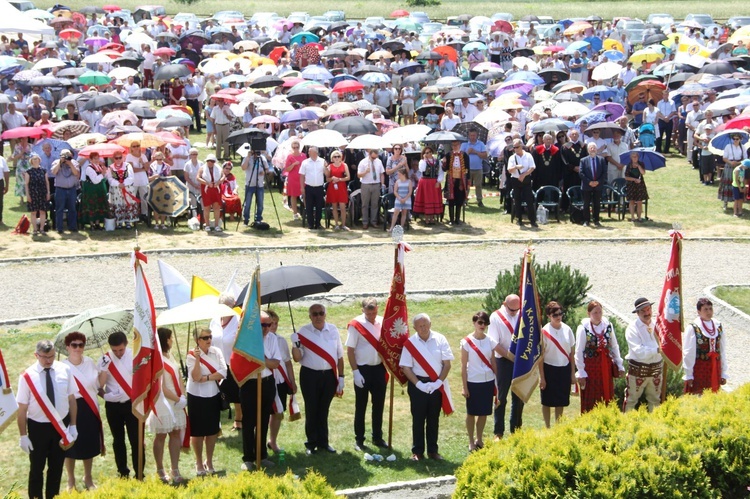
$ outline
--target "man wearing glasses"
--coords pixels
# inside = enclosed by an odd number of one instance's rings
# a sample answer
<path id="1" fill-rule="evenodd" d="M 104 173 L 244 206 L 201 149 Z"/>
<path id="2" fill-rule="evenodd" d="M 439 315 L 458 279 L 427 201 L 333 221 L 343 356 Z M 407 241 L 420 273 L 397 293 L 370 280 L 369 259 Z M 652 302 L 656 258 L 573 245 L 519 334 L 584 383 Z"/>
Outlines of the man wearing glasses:
<path id="1" fill-rule="evenodd" d="M 368 156 L 359 162 L 357 174 L 361 183 L 362 223 L 365 230 L 370 226 L 377 227 L 379 202 L 382 188 L 385 186 L 385 171 L 381 160 L 378 155 L 378 150 L 374 149 L 369 151 Z"/>
<path id="2" fill-rule="evenodd" d="M 467 153 L 469 157 L 469 172 L 471 183 L 474 187 L 478 206 L 483 208 L 483 194 L 482 187 L 484 176 L 483 161 L 487 159 L 488 155 L 485 144 L 478 139 L 478 133 L 475 129 L 468 132 L 468 141 L 461 144 L 461 151 Z"/>
<path id="3" fill-rule="evenodd" d="M 506 297 L 500 308 L 491 314 L 487 334 L 492 339 L 498 343 L 494 353 L 497 365 L 496 378 L 498 403 L 494 412 L 494 429 L 495 441 L 499 441 L 504 436 L 505 428 L 505 415 L 507 404 L 507 398 L 512 381 L 515 356 L 510 350 L 512 337 L 518 323 L 521 303 L 519 295 L 511 294 Z M 511 398 L 510 431 L 512 433 L 522 426 L 522 414 L 525 403 L 513 392 Z"/>
<path id="4" fill-rule="evenodd" d="M 306 454 L 311 455 L 321 451 L 332 453 L 338 452 L 329 444 L 328 417 L 330 406 L 334 396 L 343 396 L 344 386 L 344 353 L 338 329 L 332 324 L 326 322 L 326 308 L 320 304 L 313 304 L 309 309 L 309 316 L 311 323 L 304 326 L 298 332 L 291 335 L 293 360 L 301 364 L 299 384 L 305 404 L 305 414 Z"/>
<path id="5" fill-rule="evenodd" d="M 532 227 L 538 227 L 536 223 L 536 214 L 534 208 L 534 200 L 531 175 L 535 169 L 535 164 L 531 155 L 524 152 L 522 140 L 516 138 L 513 142 L 513 154 L 509 157 L 507 170 L 511 175 L 511 188 L 513 191 L 514 212 L 517 218 L 519 226 L 523 226 L 522 215 L 523 217 L 523 208 L 522 203 L 525 202 L 526 206 L 527 215 Z"/>

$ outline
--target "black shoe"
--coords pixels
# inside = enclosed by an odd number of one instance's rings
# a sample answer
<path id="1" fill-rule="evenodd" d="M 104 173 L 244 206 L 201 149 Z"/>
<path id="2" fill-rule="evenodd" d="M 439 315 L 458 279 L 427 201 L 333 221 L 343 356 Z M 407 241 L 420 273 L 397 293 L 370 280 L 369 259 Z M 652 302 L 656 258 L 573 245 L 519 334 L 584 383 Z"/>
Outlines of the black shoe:
<path id="1" fill-rule="evenodd" d="M 319 447 L 318 450 L 325 450 L 330 453 L 335 454 L 337 453 L 337 450 L 331 446 L 329 445 L 326 447 Z"/>
<path id="2" fill-rule="evenodd" d="M 372 442 L 378 447 L 381 448 L 390 448 L 388 444 L 382 439 Z"/>
<path id="3" fill-rule="evenodd" d="M 596 221 L 598 222 L 594 222 L 594 224 L 596 227 L 600 227 L 602 226 L 600 222 Z"/>
<path id="4" fill-rule="evenodd" d="M 478 202 L 478 207 L 484 207 L 484 206 L 483 202 L 479 201 L 481 202 Z"/>
<path id="5" fill-rule="evenodd" d="M 309 456 L 316 454 L 317 451 L 314 449 L 309 449 L 309 448 L 305 450 L 306 455 Z"/>
<path id="6" fill-rule="evenodd" d="M 535 228 L 539 228 L 538 227 L 537 223 L 533 222 L 531 223 L 531 227 Z"/>
<path id="7" fill-rule="evenodd" d="M 364 440 L 355 440 L 355 450 L 361 450 L 366 447 L 364 443 Z"/>

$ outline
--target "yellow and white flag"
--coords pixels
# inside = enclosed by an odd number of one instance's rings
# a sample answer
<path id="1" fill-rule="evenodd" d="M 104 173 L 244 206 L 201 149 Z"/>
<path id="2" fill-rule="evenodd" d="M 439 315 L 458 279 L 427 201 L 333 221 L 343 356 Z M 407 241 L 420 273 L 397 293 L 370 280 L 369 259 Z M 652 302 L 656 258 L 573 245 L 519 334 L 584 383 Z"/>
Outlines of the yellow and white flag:
<path id="1" fill-rule="evenodd" d="M 703 66 L 709 59 L 712 53 L 712 51 L 704 46 L 697 44 L 680 43 L 677 49 L 674 60 L 676 63 L 687 64 L 699 68 Z"/>

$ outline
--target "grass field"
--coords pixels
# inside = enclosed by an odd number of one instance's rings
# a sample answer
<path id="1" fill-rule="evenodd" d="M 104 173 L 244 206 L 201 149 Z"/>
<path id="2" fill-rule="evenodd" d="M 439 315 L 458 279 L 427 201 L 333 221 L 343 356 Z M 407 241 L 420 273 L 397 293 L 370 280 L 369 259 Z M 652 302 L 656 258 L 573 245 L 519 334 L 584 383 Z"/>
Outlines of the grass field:
<path id="1" fill-rule="evenodd" d="M 164 6 L 169 14 L 181 12 L 193 12 L 200 16 L 209 16 L 216 12 L 224 10 L 239 10 L 249 18 L 255 12 L 276 12 L 283 17 L 293 12 L 307 12 L 311 15 L 321 15 L 328 10 L 344 10 L 348 19 L 362 19 L 369 16 L 389 16 L 392 11 L 403 8 L 415 11 L 425 11 L 431 18 L 444 20 L 449 16 L 464 14 L 491 16 L 495 12 L 511 12 L 516 20 L 527 14 L 552 16 L 555 20 L 593 15 L 598 15 L 605 19 L 621 16 L 645 19 L 650 13 L 668 13 L 681 20 L 687 13 L 709 13 L 716 19 L 726 19 L 734 15 L 747 15 L 738 2 L 718 2 L 710 5 L 696 0 L 678 1 L 658 1 L 654 0 L 613 2 L 575 1 L 556 0 L 495 2 L 467 0 L 443 0 L 441 6 L 408 8 L 405 2 L 390 2 L 385 5 L 378 2 L 368 2 L 361 0 L 325 0 L 312 4 L 303 0 L 290 0 L 268 4 L 258 1 L 250 1 L 239 4 L 230 0 L 198 1 L 188 4 L 169 0 L 155 3 Z M 119 6 L 133 10 L 144 2 L 137 0 L 116 1 Z M 91 4 L 83 0 L 73 0 L 65 3 L 75 10 Z M 47 9 L 56 3 L 48 0 L 43 2 L 34 2 L 37 7 Z"/>
<path id="2" fill-rule="evenodd" d="M 713 292 L 716 296 L 736 307 L 746 313 L 750 314 L 750 287 L 720 286 Z"/>
<path id="3" fill-rule="evenodd" d="M 340 451 L 337 455 L 316 455 L 308 458 L 304 452 L 304 421 L 284 422 L 279 439 L 286 452 L 286 464 L 296 474 L 302 476 L 310 469 L 318 470 L 337 489 L 450 474 L 466 459 L 468 443 L 464 423 L 465 407 L 461 394 L 459 340 L 471 331 L 471 315 L 481 308 L 482 298 L 410 302 L 411 314 L 427 312 L 432 318 L 433 329 L 446 335 L 456 356 L 449 377 L 457 410 L 451 417 L 441 418 L 440 451 L 446 459 L 442 462 L 413 463 L 409 461 L 411 442 L 409 400 L 404 390 L 396 386 L 394 404 L 393 449 L 398 461 L 373 464 L 365 462 L 362 454 L 354 450 L 353 422 L 354 400 L 350 368 L 346 363 L 347 384 L 344 397 L 334 399 L 330 420 L 331 444 Z M 34 362 L 33 351 L 36 340 L 54 337 L 60 324 L 48 323 L 25 329 L 0 329 L 0 344 L 14 388 L 21 371 Z M 18 447 L 18 432 L 14 423 L 0 437 L 0 476 L 5 473 L 0 490 L 0 497 L 12 485 L 25 490 L 28 470 L 27 458 Z M 230 429 L 232 424 L 224 412 L 223 422 L 224 434 L 217 446 L 215 466 L 232 474 L 238 472 L 242 463 L 241 437 Z M 105 440 L 110 451 L 106 457 L 94 460 L 95 482 L 116 475 L 109 432 L 105 423 Z M 360 312 L 356 305 L 329 307 L 328 320 L 342 329 L 342 342 L 346 336 L 344 325 Z M 526 407 L 524 426 L 528 428 L 543 428 L 538 392 Z M 192 456 L 183 455 L 181 461 L 183 476 L 194 477 Z M 146 474 L 155 474 L 150 445 L 147 445 Z M 574 398 L 566 414 L 575 418 L 579 411 L 578 399 Z M 185 352 L 187 329 L 177 329 L 179 344 Z M 306 320 L 306 310 L 295 308 L 296 324 L 303 324 Z M 288 318 L 282 313 L 282 332 L 287 338 L 291 331 Z M 485 432 L 486 441 L 491 441 L 492 425 L 490 421 Z M 282 474 L 287 470 L 276 466 L 270 472 Z M 101 354 L 97 351 L 90 351 L 92 358 Z M 368 415 L 367 425 L 368 439 L 370 426 Z"/>

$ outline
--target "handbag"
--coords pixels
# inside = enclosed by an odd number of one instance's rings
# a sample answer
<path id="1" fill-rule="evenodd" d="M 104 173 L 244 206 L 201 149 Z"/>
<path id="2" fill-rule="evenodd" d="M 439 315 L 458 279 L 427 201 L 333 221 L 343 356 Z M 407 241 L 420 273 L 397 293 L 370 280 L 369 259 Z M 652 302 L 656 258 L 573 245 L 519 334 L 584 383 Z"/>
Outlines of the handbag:
<path id="1" fill-rule="evenodd" d="M 611 365 L 611 373 L 613 378 L 618 378 L 619 376 L 619 368 L 616 363 L 615 360 L 610 357 Z"/>
<path id="2" fill-rule="evenodd" d="M 221 405 L 220 410 L 223 411 L 229 410 L 231 406 L 231 404 L 225 392 L 221 390 L 221 386 L 219 382 L 215 381 L 219 389 Z"/>

